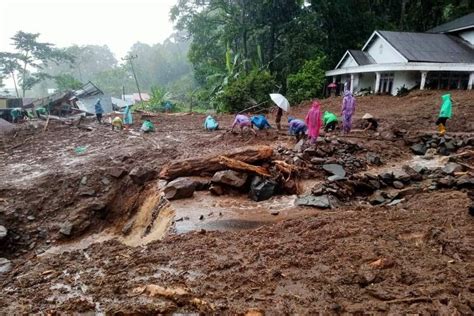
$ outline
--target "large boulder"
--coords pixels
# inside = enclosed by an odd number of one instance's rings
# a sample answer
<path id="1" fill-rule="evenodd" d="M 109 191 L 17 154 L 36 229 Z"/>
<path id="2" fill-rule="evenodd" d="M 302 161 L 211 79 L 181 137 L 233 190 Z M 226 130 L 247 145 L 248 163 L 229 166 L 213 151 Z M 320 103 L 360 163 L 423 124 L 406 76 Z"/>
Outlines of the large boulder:
<path id="1" fill-rule="evenodd" d="M 248 176 L 246 173 L 239 172 L 231 170 L 223 170 L 225 171 L 220 171 L 215 173 L 211 181 L 212 183 L 216 183 L 223 184 L 237 188 L 241 188 L 246 184 Z"/>
<path id="2" fill-rule="evenodd" d="M 188 198 L 192 197 L 196 188 L 196 182 L 189 178 L 179 178 L 172 181 L 167 184 L 163 191 L 164 191 L 165 197 L 169 200 L 174 200 L 179 199 Z"/>
<path id="3" fill-rule="evenodd" d="M 129 175 L 134 183 L 139 185 L 143 185 L 146 182 L 156 177 L 157 173 L 155 170 L 141 166 L 136 166 L 130 171 Z"/>
<path id="4" fill-rule="evenodd" d="M 301 206 L 309 206 L 318 208 L 322 209 L 326 209 L 331 208 L 331 204 L 328 196 L 326 195 L 317 196 L 311 195 L 307 195 L 305 196 L 299 197 L 295 202 L 296 205 Z"/>
<path id="5" fill-rule="evenodd" d="M 417 155 L 425 155 L 427 148 L 424 143 L 418 143 L 411 146 L 411 148 L 412 152 Z"/>
<path id="6" fill-rule="evenodd" d="M 277 188 L 277 183 L 271 180 L 260 178 L 262 177 L 256 176 L 252 179 L 249 195 L 249 197 L 253 200 L 258 202 L 259 201 L 267 200 L 268 199 L 274 195 Z"/>
<path id="7" fill-rule="evenodd" d="M 323 164 L 323 169 L 327 172 L 340 178 L 344 178 L 346 174 L 346 172 L 342 166 L 338 164 L 325 164 L 324 166 Z"/>

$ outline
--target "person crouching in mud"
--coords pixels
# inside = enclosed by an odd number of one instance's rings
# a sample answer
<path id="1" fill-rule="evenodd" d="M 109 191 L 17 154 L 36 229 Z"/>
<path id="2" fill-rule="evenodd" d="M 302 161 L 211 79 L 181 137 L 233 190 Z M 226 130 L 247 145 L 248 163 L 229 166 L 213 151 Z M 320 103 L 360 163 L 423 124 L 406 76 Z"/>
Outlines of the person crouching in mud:
<path id="1" fill-rule="evenodd" d="M 252 124 L 248 116 L 241 114 L 237 114 L 233 123 L 231 130 L 232 133 L 237 125 L 240 129 L 240 133 L 241 135 L 244 130 L 250 130 L 256 137 L 256 131 L 252 129 Z"/>
<path id="2" fill-rule="evenodd" d="M 289 133 L 290 135 L 294 135 L 296 138 L 297 142 L 301 139 L 306 137 L 307 126 L 304 121 L 290 117 L 288 118 L 289 128 Z"/>
<path id="3" fill-rule="evenodd" d="M 378 122 L 371 114 L 367 113 L 361 118 L 365 120 L 364 127 L 364 131 L 372 131 L 376 132 L 378 128 Z"/>

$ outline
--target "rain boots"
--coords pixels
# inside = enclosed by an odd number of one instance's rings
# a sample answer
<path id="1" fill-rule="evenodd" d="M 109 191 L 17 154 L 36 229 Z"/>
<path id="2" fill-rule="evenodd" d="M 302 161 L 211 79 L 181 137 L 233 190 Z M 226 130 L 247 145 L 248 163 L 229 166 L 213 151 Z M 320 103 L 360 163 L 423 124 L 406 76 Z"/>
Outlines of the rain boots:
<path id="1" fill-rule="evenodd" d="M 446 132 L 446 129 L 444 124 L 439 124 L 438 127 L 438 129 L 440 136 L 444 136 Z"/>

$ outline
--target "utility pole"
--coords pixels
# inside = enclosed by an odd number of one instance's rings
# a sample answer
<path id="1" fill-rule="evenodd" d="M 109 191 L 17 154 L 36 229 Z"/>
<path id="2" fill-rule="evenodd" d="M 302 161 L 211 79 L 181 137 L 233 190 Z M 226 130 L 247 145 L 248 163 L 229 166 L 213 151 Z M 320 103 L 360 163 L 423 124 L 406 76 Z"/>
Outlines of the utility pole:
<path id="1" fill-rule="evenodd" d="M 140 99 L 140 102 L 143 103 L 143 98 L 142 100 L 141 92 L 139 86 L 139 85 L 136 74 L 134 68 L 133 63 L 133 59 L 139 58 L 138 57 L 138 55 L 130 55 L 125 58 L 122 58 L 122 60 L 127 61 L 129 61 L 131 66 L 132 71 L 135 81 L 139 95 Z"/>

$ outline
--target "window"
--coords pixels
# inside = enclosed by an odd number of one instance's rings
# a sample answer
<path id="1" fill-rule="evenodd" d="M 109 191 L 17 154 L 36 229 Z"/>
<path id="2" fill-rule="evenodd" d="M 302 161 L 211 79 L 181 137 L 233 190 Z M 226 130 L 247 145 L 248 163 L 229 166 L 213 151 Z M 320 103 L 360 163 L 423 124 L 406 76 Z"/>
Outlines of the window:
<path id="1" fill-rule="evenodd" d="M 389 94 L 392 92 L 394 76 L 394 73 L 382 73 L 380 79 L 379 89 L 378 93 L 383 94 Z"/>

